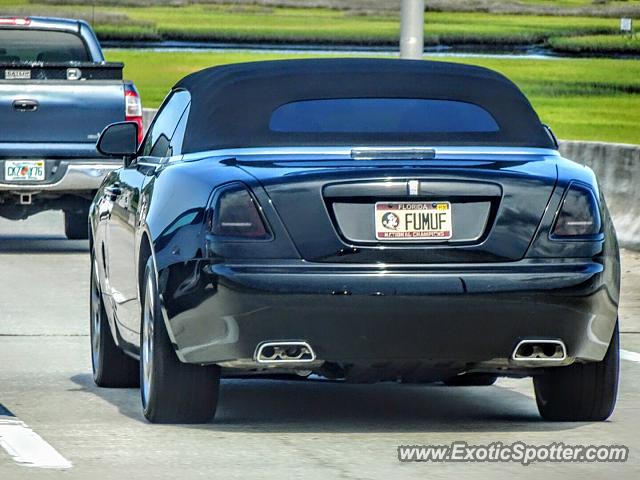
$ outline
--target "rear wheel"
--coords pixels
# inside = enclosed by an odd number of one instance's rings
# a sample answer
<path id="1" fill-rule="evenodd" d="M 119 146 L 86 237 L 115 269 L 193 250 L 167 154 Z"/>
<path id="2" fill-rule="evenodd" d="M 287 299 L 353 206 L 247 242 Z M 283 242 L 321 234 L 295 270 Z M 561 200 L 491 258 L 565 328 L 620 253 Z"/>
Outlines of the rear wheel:
<path id="1" fill-rule="evenodd" d="M 616 404 L 619 372 L 619 336 L 617 323 L 606 355 L 602 361 L 583 364 L 575 364 L 565 367 L 558 367 L 550 370 L 541 375 L 534 377 L 534 385 L 537 404 L 541 416 L 547 420 L 558 421 L 602 421 L 607 419 L 612 413 Z"/>
<path id="2" fill-rule="evenodd" d="M 92 366 L 94 382 L 101 387 L 135 387 L 139 386 L 138 362 L 126 354 L 115 345 L 108 322 L 105 309 L 100 290 L 96 259 L 92 256 L 90 287 L 91 291 L 90 298 L 90 329 Z"/>
<path id="3" fill-rule="evenodd" d="M 450 378 L 444 381 L 443 383 L 448 386 L 489 386 L 494 384 L 497 380 L 497 376 L 488 374 L 475 374 L 465 374 Z"/>
<path id="4" fill-rule="evenodd" d="M 146 418 L 152 423 L 204 423 L 210 421 L 215 413 L 218 398 L 220 371 L 219 366 L 205 366 L 183 363 L 178 359 L 166 329 L 159 304 L 154 272 L 150 258 L 145 272 L 144 299 L 142 314 L 140 377 L 143 411 Z"/>
<path id="5" fill-rule="evenodd" d="M 70 240 L 83 240 L 88 239 L 88 233 L 89 229 L 88 224 L 89 202 L 87 201 L 85 205 L 77 209 L 64 211 L 64 228 L 66 237 Z"/>

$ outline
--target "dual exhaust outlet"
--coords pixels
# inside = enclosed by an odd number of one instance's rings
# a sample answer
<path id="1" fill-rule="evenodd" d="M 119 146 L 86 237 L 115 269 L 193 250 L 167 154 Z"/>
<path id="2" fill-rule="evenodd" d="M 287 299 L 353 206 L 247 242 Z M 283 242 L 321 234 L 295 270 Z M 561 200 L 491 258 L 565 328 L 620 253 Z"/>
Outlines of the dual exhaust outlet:
<path id="1" fill-rule="evenodd" d="M 564 342 L 560 340 L 522 340 L 517 345 L 512 355 L 512 360 L 519 362 L 547 362 L 551 363 L 562 362 L 567 359 L 567 351 Z"/>
<path id="2" fill-rule="evenodd" d="M 258 363 L 269 364 L 298 363 L 308 363 L 316 360 L 316 356 L 314 351 L 308 343 L 303 341 L 275 341 L 271 342 L 265 342 L 259 345 L 256 350 L 255 358 Z"/>
<path id="3" fill-rule="evenodd" d="M 262 343 L 256 348 L 255 359 L 258 363 L 267 364 L 300 363 L 307 363 L 316 361 L 316 354 L 310 345 L 303 341 L 271 341 Z M 519 342 L 513 352 L 512 360 L 516 362 L 538 362 L 557 363 L 564 362 L 567 358 L 567 348 L 562 340 L 527 339 Z"/>

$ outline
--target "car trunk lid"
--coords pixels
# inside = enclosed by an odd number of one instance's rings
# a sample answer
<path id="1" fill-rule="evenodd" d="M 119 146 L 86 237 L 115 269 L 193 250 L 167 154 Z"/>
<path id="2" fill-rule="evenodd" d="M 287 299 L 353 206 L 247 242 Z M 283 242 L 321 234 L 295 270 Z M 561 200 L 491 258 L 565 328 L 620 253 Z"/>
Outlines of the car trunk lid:
<path id="1" fill-rule="evenodd" d="M 313 262 L 370 263 L 452 263 L 514 261 L 523 258 L 540 222 L 556 183 L 557 171 L 554 163 L 544 156 L 516 156 L 512 158 L 492 159 L 488 158 L 449 160 L 371 160 L 365 161 L 343 160 L 298 160 L 248 161 L 240 162 L 241 167 L 261 182 L 303 258 Z M 390 203 L 412 205 L 418 203 L 447 204 L 450 208 L 453 235 L 448 238 L 391 241 L 376 238 L 376 204 L 386 205 Z"/>

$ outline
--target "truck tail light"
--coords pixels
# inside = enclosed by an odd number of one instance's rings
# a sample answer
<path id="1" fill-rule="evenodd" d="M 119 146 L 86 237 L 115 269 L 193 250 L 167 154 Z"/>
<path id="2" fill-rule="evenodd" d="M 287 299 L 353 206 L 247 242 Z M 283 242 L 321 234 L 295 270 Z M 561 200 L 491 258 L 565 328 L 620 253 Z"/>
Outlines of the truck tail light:
<path id="1" fill-rule="evenodd" d="M 579 184 L 573 183 L 569 187 L 563 199 L 552 230 L 552 236 L 558 238 L 563 238 L 593 236 L 599 234 L 601 230 L 601 221 L 598 204 L 595 196 L 592 190 L 585 186 Z"/>
<path id="2" fill-rule="evenodd" d="M 0 25 L 26 26 L 30 25 L 31 23 L 31 19 L 27 17 L 23 18 L 13 17 L 6 17 L 4 18 L 0 18 Z"/>
<path id="3" fill-rule="evenodd" d="M 142 106 L 140 97 L 134 85 L 132 84 L 125 84 L 125 120 L 135 122 L 138 124 L 138 145 L 141 144 L 144 136 L 143 125 Z"/>
<path id="4" fill-rule="evenodd" d="M 244 185 L 238 183 L 225 188 L 217 197 L 214 206 L 213 213 L 210 219 L 210 230 L 214 235 L 222 237 L 230 237 L 250 239 L 268 239 L 270 235 L 262 215 L 260 206 L 253 196 Z"/>

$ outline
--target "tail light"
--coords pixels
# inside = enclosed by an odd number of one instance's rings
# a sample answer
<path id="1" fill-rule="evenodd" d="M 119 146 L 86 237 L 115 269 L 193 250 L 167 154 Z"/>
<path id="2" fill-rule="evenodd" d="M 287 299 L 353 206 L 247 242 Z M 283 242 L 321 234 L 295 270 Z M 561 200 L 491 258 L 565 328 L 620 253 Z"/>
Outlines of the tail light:
<path id="1" fill-rule="evenodd" d="M 593 236 L 599 234 L 601 230 L 601 219 L 597 200 L 592 190 L 586 186 L 574 183 L 569 186 L 569 187 L 564 197 L 552 231 L 552 236 L 558 238 L 581 237 Z"/>
<path id="2" fill-rule="evenodd" d="M 138 145 L 141 144 L 144 136 L 143 125 L 142 106 L 140 97 L 134 85 L 132 84 L 125 84 L 125 89 L 124 93 L 125 97 L 125 120 L 135 122 L 138 124 Z"/>
<path id="3" fill-rule="evenodd" d="M 0 25 L 27 26 L 31 24 L 31 19 L 27 17 L 23 18 L 13 17 L 6 17 L 4 18 L 0 18 Z"/>
<path id="4" fill-rule="evenodd" d="M 210 230 L 215 236 L 253 239 L 265 239 L 271 237 L 262 215 L 260 206 L 253 196 L 244 185 L 238 183 L 224 189 L 217 197 L 214 204 L 213 213 L 210 218 Z"/>

